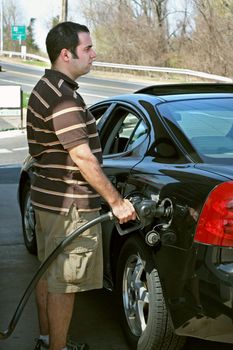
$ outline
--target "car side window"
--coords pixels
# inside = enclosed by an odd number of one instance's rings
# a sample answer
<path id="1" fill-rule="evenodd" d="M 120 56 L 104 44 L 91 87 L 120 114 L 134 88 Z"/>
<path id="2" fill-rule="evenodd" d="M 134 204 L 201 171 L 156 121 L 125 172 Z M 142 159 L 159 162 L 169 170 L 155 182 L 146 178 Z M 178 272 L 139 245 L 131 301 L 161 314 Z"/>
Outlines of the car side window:
<path id="1" fill-rule="evenodd" d="M 143 120 L 138 116 L 130 111 L 123 108 L 117 108 L 112 115 L 107 127 L 103 134 L 101 138 L 102 142 L 103 152 L 104 155 L 116 154 L 124 152 L 132 149 L 141 143 L 147 134 L 147 126 Z"/>
<path id="2" fill-rule="evenodd" d="M 111 113 L 112 108 L 114 108 L 114 105 L 110 104 L 106 104 L 106 105 L 101 106 L 97 108 L 94 110 L 91 109 L 91 112 L 95 119 L 96 119 L 97 129 L 99 129 L 100 128 L 102 123 L 104 123 L 105 119 L 107 118 L 109 113 Z"/>
<path id="3" fill-rule="evenodd" d="M 147 135 L 147 127 L 143 120 L 139 121 L 132 135 L 132 136 L 127 145 L 126 150 L 130 150 L 137 146 L 138 145 L 145 140 L 145 139 Z"/>

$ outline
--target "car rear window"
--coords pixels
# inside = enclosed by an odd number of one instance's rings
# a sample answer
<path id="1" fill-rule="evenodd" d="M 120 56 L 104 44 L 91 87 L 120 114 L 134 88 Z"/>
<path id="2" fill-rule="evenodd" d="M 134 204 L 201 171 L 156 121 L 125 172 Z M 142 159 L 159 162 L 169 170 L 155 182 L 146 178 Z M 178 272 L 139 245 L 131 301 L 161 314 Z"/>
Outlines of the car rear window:
<path id="1" fill-rule="evenodd" d="M 181 142 L 180 131 L 185 136 L 202 159 L 211 163 L 233 163 L 233 98 L 217 98 L 203 98 L 192 100 L 186 100 L 164 103 L 159 105 L 158 108 L 161 115 L 165 118 L 168 125 L 176 135 L 178 140 Z"/>

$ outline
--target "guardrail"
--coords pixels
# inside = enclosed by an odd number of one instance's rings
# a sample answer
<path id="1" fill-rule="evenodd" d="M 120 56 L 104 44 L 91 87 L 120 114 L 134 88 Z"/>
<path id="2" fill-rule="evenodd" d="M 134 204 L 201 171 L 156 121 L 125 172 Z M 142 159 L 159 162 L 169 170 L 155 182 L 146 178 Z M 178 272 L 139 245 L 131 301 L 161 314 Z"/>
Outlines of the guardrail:
<path id="1" fill-rule="evenodd" d="M 184 75 L 197 77 L 205 79 L 216 80 L 214 81 L 221 82 L 232 83 L 233 79 L 231 78 L 203 72 L 186 69 L 173 68 L 165 67 L 141 66 L 137 65 L 115 64 L 114 63 L 98 62 L 95 61 L 93 64 L 95 67 L 111 69 L 122 70 L 147 72 L 166 73 Z M 28 54 L 22 54 L 21 52 L 1 51 L 0 55 L 9 55 L 9 57 L 17 56 L 23 59 L 33 59 L 44 62 L 49 63 L 49 59 L 38 55 L 32 54 L 26 53 Z"/>

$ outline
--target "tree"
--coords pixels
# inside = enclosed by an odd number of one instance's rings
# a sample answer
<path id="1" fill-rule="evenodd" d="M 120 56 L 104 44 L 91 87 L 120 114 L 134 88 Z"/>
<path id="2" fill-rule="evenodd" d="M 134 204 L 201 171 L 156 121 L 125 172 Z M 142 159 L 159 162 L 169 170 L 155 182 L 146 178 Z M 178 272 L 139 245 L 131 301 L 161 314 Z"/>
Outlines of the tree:
<path id="1" fill-rule="evenodd" d="M 88 20 L 94 34 L 96 43 L 97 51 L 99 59 L 124 63 L 152 65 L 161 64 L 165 64 L 167 57 L 167 0 L 105 0 L 100 2 L 96 0 L 83 1 L 83 11 L 85 16 Z"/>
<path id="2" fill-rule="evenodd" d="M 12 40 L 11 35 L 11 30 L 12 26 L 16 26 L 25 22 L 21 14 L 23 13 L 18 4 L 15 0 L 10 0 L 4 3 L 3 20 L 3 49 L 10 51 L 21 51 L 21 45 L 27 45 L 27 52 L 35 52 L 39 50 L 34 38 L 34 26 L 36 19 L 32 17 L 26 31 L 27 36 L 25 41 Z"/>
<path id="3" fill-rule="evenodd" d="M 20 14 L 20 10 L 19 6 L 16 5 L 16 1 L 14 0 L 8 0 L 8 1 L 4 3 L 3 20 L 3 48 L 4 50 L 19 51 L 20 47 L 20 45 L 18 41 L 13 41 L 11 38 L 11 26 L 16 25 L 21 22 L 22 19 Z"/>
<path id="4" fill-rule="evenodd" d="M 60 16 L 58 15 L 55 16 L 50 18 L 47 22 L 46 26 L 48 29 L 49 30 L 55 26 L 60 22 Z"/>
<path id="5" fill-rule="evenodd" d="M 192 53 L 193 57 L 192 61 L 196 60 L 197 68 L 200 68 L 200 61 L 202 65 L 202 70 L 213 73 L 212 72 L 223 75 L 229 75 L 233 73 L 232 65 L 233 55 L 232 49 L 233 45 L 233 4 L 231 0 L 193 0 L 194 8 L 196 12 L 195 19 L 195 27 L 192 36 L 191 41 L 193 48 Z"/>
<path id="6" fill-rule="evenodd" d="M 31 17 L 30 22 L 27 28 L 27 34 L 26 43 L 25 41 L 28 51 L 29 52 L 34 52 L 39 50 L 39 48 L 35 41 L 34 36 L 34 26 L 36 19 Z"/>

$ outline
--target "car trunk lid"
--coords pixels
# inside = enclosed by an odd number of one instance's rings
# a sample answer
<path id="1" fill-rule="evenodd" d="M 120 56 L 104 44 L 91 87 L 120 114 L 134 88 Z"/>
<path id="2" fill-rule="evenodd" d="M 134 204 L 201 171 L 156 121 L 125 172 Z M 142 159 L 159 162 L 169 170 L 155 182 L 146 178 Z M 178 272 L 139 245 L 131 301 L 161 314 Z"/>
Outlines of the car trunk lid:
<path id="1" fill-rule="evenodd" d="M 207 164 L 200 164 L 200 163 L 195 165 L 195 168 L 205 171 L 220 175 L 228 179 L 233 179 L 233 166 L 231 165 L 225 165 Z"/>

